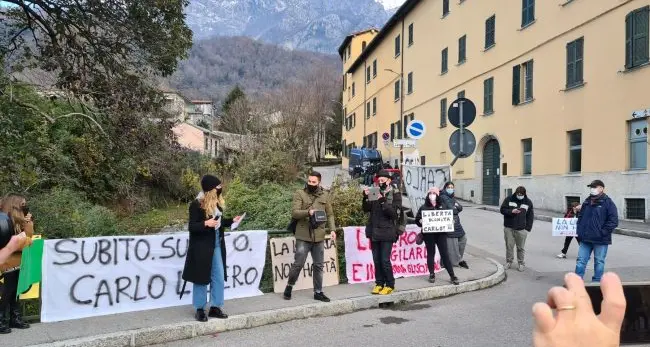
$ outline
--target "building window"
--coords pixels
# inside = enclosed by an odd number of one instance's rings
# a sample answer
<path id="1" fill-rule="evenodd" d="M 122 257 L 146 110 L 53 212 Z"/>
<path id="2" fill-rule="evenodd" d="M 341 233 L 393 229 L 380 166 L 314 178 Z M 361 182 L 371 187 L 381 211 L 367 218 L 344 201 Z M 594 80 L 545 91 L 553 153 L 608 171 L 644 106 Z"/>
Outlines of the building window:
<path id="1" fill-rule="evenodd" d="M 574 203 L 577 203 L 579 205 L 581 202 L 581 198 L 578 196 L 566 196 L 565 199 L 566 205 L 566 209 L 570 208 Z"/>
<path id="2" fill-rule="evenodd" d="M 465 62 L 466 60 L 466 34 L 459 39 L 459 50 L 458 63 L 461 64 Z"/>
<path id="3" fill-rule="evenodd" d="M 646 216 L 645 215 L 646 210 L 645 203 L 645 199 L 641 198 L 642 199 L 636 198 L 625 199 L 626 207 L 626 219 L 635 220 L 645 220 Z"/>
<path id="4" fill-rule="evenodd" d="M 568 88 L 577 86 L 583 84 L 583 66 L 584 38 L 580 38 L 567 44 L 567 82 L 566 87 Z"/>
<path id="5" fill-rule="evenodd" d="M 447 100 L 448 99 L 444 98 L 440 101 L 440 127 L 443 128 L 447 126 Z"/>
<path id="6" fill-rule="evenodd" d="M 512 105 L 518 105 L 523 102 L 528 102 L 533 100 L 533 59 L 521 65 L 513 66 L 513 95 Z"/>
<path id="7" fill-rule="evenodd" d="M 373 73 L 373 77 L 374 79 L 377 75 L 377 61 L 376 58 L 373 62 L 373 67 L 372 65 Z"/>
<path id="8" fill-rule="evenodd" d="M 413 92 L 413 72 L 410 72 L 407 76 L 407 92 L 408 94 L 412 94 Z"/>
<path id="9" fill-rule="evenodd" d="M 395 101 L 399 100 L 401 95 L 400 81 L 399 80 L 395 82 L 394 87 L 394 97 Z"/>
<path id="10" fill-rule="evenodd" d="M 643 170 L 647 169 L 648 138 L 648 122 L 644 119 L 642 120 L 637 120 L 630 122 L 630 169 L 637 170 Z"/>
<path id="11" fill-rule="evenodd" d="M 420 165 L 426 165 L 426 156 L 421 156 L 420 159 Z"/>
<path id="12" fill-rule="evenodd" d="M 209 142 L 208 136 L 205 132 L 204 135 L 204 149 L 206 152 L 209 148 L 209 144 L 208 140 Z"/>
<path id="13" fill-rule="evenodd" d="M 366 104 L 366 119 L 369 119 L 371 115 L 371 104 L 372 103 L 368 102 Z"/>
<path id="14" fill-rule="evenodd" d="M 492 77 L 490 78 L 485 80 L 484 83 L 484 114 L 490 114 L 494 112 L 494 78 Z"/>
<path id="15" fill-rule="evenodd" d="M 649 62 L 649 29 L 650 23 L 649 19 L 650 5 L 631 12 L 626 16 L 626 68 L 629 69 L 645 64 Z"/>
<path id="16" fill-rule="evenodd" d="M 459 91 L 457 95 L 457 97 L 458 99 L 463 98 L 465 98 L 465 90 L 461 90 L 463 91 Z"/>
<path id="17" fill-rule="evenodd" d="M 522 27 L 525 27 L 529 25 L 535 21 L 535 1 L 533 0 L 522 0 Z"/>
<path id="18" fill-rule="evenodd" d="M 494 14 L 493 16 L 487 19 L 485 25 L 485 49 L 487 49 L 495 45 L 495 32 L 496 18 Z"/>
<path id="19" fill-rule="evenodd" d="M 366 46 L 367 46 L 367 42 L 365 41 L 363 41 L 362 44 L 362 51 L 365 50 Z"/>
<path id="20" fill-rule="evenodd" d="M 355 82 L 353 82 L 352 85 L 352 96 L 353 98 L 356 94 Z"/>
<path id="21" fill-rule="evenodd" d="M 415 24 L 411 23 L 408 28 L 408 42 L 409 46 L 413 45 L 414 41 L 414 25 Z"/>
<path id="22" fill-rule="evenodd" d="M 399 34 L 395 39 L 395 57 L 398 57 L 401 53 L 401 38 Z"/>
<path id="23" fill-rule="evenodd" d="M 402 137 L 402 122 L 400 121 L 396 122 L 391 124 L 391 137 L 393 140 L 396 139 L 401 139 Z"/>
<path id="24" fill-rule="evenodd" d="M 577 173 L 581 172 L 582 143 L 582 135 L 581 130 L 576 130 L 568 133 L 569 139 L 569 172 L 573 173 Z"/>
<path id="25" fill-rule="evenodd" d="M 442 7 L 443 5 L 442 13 L 443 17 L 449 14 L 450 11 L 449 0 L 443 0 Z"/>
<path id="26" fill-rule="evenodd" d="M 442 50 L 441 55 L 441 74 L 447 73 L 448 71 L 448 48 L 446 48 Z"/>
<path id="27" fill-rule="evenodd" d="M 355 112 L 352 116 L 352 128 L 355 128 L 356 126 L 356 114 Z"/>
<path id="28" fill-rule="evenodd" d="M 409 123 L 414 120 L 415 117 L 413 112 L 410 114 L 403 117 L 403 132 L 406 136 L 407 132 L 407 128 Z"/>
<path id="29" fill-rule="evenodd" d="M 376 115 L 377 111 L 377 98 L 375 98 L 377 97 L 373 98 L 372 103 L 372 112 L 373 116 Z"/>
<path id="30" fill-rule="evenodd" d="M 367 67 L 366 74 L 366 80 L 367 84 L 369 84 L 371 80 L 371 67 Z"/>
<path id="31" fill-rule="evenodd" d="M 530 139 L 522 139 L 523 161 L 522 174 L 525 175 L 531 175 L 532 173 L 532 139 L 528 138 Z"/>

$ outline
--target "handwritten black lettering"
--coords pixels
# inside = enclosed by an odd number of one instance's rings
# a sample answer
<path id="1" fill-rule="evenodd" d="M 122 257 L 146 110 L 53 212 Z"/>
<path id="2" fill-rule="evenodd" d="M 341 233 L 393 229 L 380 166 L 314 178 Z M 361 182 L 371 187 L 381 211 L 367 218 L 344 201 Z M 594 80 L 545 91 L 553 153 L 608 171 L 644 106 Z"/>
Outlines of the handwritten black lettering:
<path id="1" fill-rule="evenodd" d="M 92 252 L 92 257 L 88 260 L 86 260 L 85 255 L 85 246 L 87 241 L 82 239 L 81 244 L 81 258 L 83 263 L 87 265 L 93 262 L 97 256 L 97 253 L 98 247 L 97 243 L 93 243 L 94 247 L 93 254 Z"/>
<path id="2" fill-rule="evenodd" d="M 68 254 L 72 256 L 72 259 L 64 262 L 60 262 L 54 261 L 53 264 L 56 265 L 69 265 L 74 264 L 79 260 L 79 256 L 75 252 L 67 250 L 61 249 L 61 246 L 65 243 L 69 242 L 77 245 L 77 241 L 72 239 L 63 239 L 58 241 L 57 241 L 54 246 L 55 251 L 59 254 Z"/>
<path id="3" fill-rule="evenodd" d="M 138 297 L 138 290 L 140 287 L 140 276 L 138 275 L 135 276 L 136 279 L 135 290 L 133 298 L 134 301 L 140 301 L 146 299 L 146 297 Z"/>
<path id="4" fill-rule="evenodd" d="M 117 240 L 125 245 L 125 261 L 129 261 L 130 259 L 130 242 L 135 240 L 135 238 L 120 238 Z"/>
<path id="5" fill-rule="evenodd" d="M 140 261 L 146 260 L 149 256 L 151 251 L 151 248 L 149 242 L 145 239 L 141 239 L 136 242 L 135 249 L 135 257 Z M 144 256 L 139 255 L 144 248 L 145 253 Z"/>
<path id="6" fill-rule="evenodd" d="M 182 271 L 177 271 L 177 279 L 176 284 L 177 282 L 176 289 L 176 294 L 179 295 L 181 294 L 183 280 L 182 277 Z M 182 293 L 185 295 L 185 294 L 189 294 L 192 293 L 188 290 L 186 290 Z"/>
<path id="7" fill-rule="evenodd" d="M 109 251 L 111 247 L 111 242 L 107 240 L 103 239 L 98 240 L 99 247 L 98 260 L 102 265 L 106 265 L 110 263 L 112 259 L 111 255 Z"/>
<path id="8" fill-rule="evenodd" d="M 94 306 L 96 309 L 99 305 L 99 298 L 102 296 L 107 296 L 108 300 L 109 306 L 113 306 L 113 299 L 110 290 L 109 286 L 106 280 L 101 280 L 97 288 L 97 290 L 95 296 L 95 302 Z"/>
<path id="9" fill-rule="evenodd" d="M 173 246 L 169 245 L 168 244 L 169 241 L 173 241 L 174 239 L 174 237 L 167 237 L 161 244 L 161 248 L 168 250 L 170 252 L 169 255 L 160 256 L 159 259 L 168 259 L 173 257 L 176 255 L 176 251 Z"/>
<path id="10" fill-rule="evenodd" d="M 76 304 L 83 305 L 87 305 L 92 304 L 92 300 L 80 300 L 75 294 L 75 290 L 80 281 L 87 278 L 93 279 L 96 277 L 92 275 L 84 275 L 75 280 L 70 288 L 69 294 L 70 300 Z"/>
<path id="11" fill-rule="evenodd" d="M 128 298 L 132 300 L 134 298 L 124 291 L 130 287 L 132 283 L 131 278 L 127 277 L 118 277 L 115 281 L 116 289 L 117 293 L 116 294 L 116 303 L 120 304 L 120 295 L 124 295 L 128 297 Z M 126 285 L 121 285 L 122 280 L 123 281 L 127 281 Z"/>
<path id="12" fill-rule="evenodd" d="M 150 297 L 154 299 L 158 299 L 162 297 L 164 295 L 166 287 L 166 280 L 163 276 L 159 275 L 155 275 L 150 278 L 150 279 L 148 283 L 148 293 Z M 160 281 L 161 285 L 160 292 L 157 296 L 152 292 L 153 284 L 156 279 Z"/>
<path id="13" fill-rule="evenodd" d="M 239 252 L 248 251 L 250 242 L 249 243 L 248 235 L 243 233 L 241 233 L 233 240 L 233 244 L 234 250 Z"/>

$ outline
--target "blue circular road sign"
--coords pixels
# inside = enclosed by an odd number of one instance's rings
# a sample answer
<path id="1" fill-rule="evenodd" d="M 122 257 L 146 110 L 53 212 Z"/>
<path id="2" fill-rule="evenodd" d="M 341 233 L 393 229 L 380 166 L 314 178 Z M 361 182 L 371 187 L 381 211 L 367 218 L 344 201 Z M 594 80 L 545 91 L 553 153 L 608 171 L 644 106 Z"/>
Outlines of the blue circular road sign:
<path id="1" fill-rule="evenodd" d="M 419 120 L 414 120 L 409 123 L 408 123 L 406 132 L 407 132 L 408 137 L 412 139 L 417 140 L 421 139 L 425 135 L 426 131 L 426 127 L 423 121 Z"/>

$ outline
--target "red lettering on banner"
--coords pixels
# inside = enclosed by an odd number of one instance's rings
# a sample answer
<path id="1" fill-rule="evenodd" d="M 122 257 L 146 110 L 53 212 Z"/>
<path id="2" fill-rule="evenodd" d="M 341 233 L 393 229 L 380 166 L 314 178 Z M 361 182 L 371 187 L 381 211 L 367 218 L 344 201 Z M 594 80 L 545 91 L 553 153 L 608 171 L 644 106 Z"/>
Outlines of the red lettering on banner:
<path id="1" fill-rule="evenodd" d="M 362 245 L 361 235 L 362 231 L 361 228 L 357 228 L 356 233 L 357 246 L 357 250 L 362 251 L 368 250 L 368 247 L 364 245 Z M 364 236 L 365 238 L 365 235 Z"/>
<path id="2" fill-rule="evenodd" d="M 375 279 L 374 273 L 375 274 L 374 268 L 374 264 L 367 264 L 366 267 L 366 273 L 367 281 L 370 281 Z"/>
<path id="3" fill-rule="evenodd" d="M 421 259 L 425 258 L 423 256 L 423 249 L 420 247 L 419 247 L 415 250 L 417 250 L 417 259 Z"/>
<path id="4" fill-rule="evenodd" d="M 357 277 L 358 270 L 356 269 L 364 266 L 361 264 L 352 264 L 353 280 L 353 281 L 357 282 L 361 281 L 361 278 Z"/>

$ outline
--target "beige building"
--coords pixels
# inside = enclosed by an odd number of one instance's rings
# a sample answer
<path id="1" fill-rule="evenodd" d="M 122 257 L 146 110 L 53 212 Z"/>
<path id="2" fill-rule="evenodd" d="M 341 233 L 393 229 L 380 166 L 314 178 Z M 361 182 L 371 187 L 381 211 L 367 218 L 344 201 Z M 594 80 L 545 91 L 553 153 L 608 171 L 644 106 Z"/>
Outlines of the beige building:
<path id="1" fill-rule="evenodd" d="M 394 139 L 403 138 L 405 124 L 413 118 L 423 120 L 427 127 L 425 137 L 416 143 L 422 162 L 432 165 L 450 163 L 453 159 L 448 142 L 455 128 L 448 123 L 447 109 L 460 95 L 472 100 L 477 110 L 476 121 L 469 127 L 476 139 L 476 150 L 470 157 L 458 160 L 453 167 L 452 174 L 460 197 L 480 203 L 495 205 L 519 185 L 524 185 L 537 208 L 563 210 L 569 201 L 585 199 L 588 194 L 587 184 L 594 179 L 603 179 L 608 193 L 618 205 L 620 218 L 637 220 L 650 219 L 650 176 L 648 172 L 648 121 L 650 97 L 646 84 L 650 81 L 649 40 L 649 0 L 408 0 L 379 32 L 372 31 L 347 37 L 340 51 L 344 64 L 343 106 L 346 114 L 343 139 L 345 148 L 366 146 L 377 147 L 393 162 L 399 161 L 399 150 L 383 144 L 380 136 L 386 131 Z"/>

